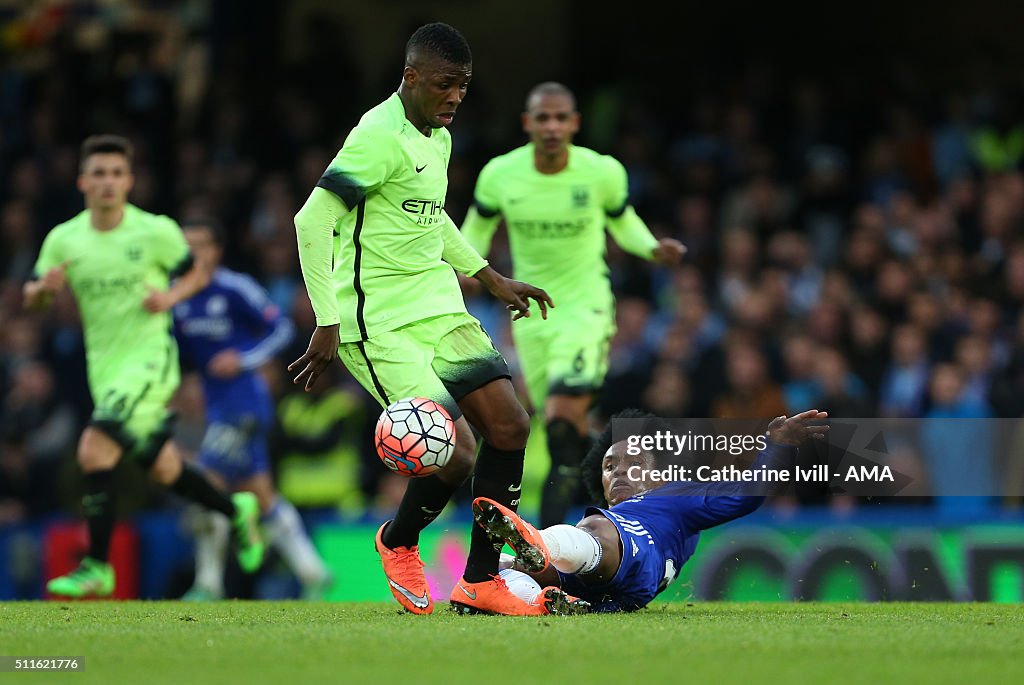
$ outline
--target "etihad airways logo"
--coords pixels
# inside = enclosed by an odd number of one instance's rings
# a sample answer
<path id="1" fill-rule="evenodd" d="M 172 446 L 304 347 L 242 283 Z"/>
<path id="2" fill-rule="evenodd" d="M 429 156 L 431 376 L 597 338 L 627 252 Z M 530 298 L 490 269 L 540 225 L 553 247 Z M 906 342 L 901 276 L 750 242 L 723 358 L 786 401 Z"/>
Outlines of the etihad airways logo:
<path id="1" fill-rule="evenodd" d="M 583 217 L 571 220 L 535 220 L 521 219 L 510 221 L 510 229 L 524 238 L 534 239 L 563 238 L 574 237 L 587 229 L 591 222 L 590 217 Z"/>
<path id="2" fill-rule="evenodd" d="M 443 220 L 444 202 L 439 200 L 409 199 L 403 202 L 401 206 L 404 211 L 412 216 L 418 225 L 431 225 L 441 223 Z"/>
<path id="3" fill-rule="evenodd" d="M 144 280 L 141 274 L 126 276 L 120 275 L 109 278 L 88 278 L 82 279 L 72 284 L 76 295 L 80 297 L 102 297 L 126 295 L 137 291 Z"/>

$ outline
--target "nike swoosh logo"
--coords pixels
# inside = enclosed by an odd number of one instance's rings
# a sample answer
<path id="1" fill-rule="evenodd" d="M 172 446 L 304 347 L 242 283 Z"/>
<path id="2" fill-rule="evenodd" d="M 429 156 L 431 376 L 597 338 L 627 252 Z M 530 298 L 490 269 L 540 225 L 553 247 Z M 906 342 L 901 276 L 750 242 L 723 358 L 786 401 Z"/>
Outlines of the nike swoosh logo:
<path id="1" fill-rule="evenodd" d="M 513 493 L 521 491 L 521 484 L 514 486 L 509 486 L 508 489 L 509 492 Z"/>
<path id="2" fill-rule="evenodd" d="M 414 594 L 391 579 L 389 578 L 389 584 L 411 602 L 415 606 L 419 608 L 426 608 L 429 604 L 426 591 L 421 597 Z"/>
<path id="3" fill-rule="evenodd" d="M 477 599 L 477 592 L 471 592 L 464 587 L 460 582 L 458 586 L 470 599 L 475 600 Z"/>
<path id="4" fill-rule="evenodd" d="M 416 173 L 420 173 L 428 165 L 424 164 L 423 166 L 417 166 L 415 169 Z"/>

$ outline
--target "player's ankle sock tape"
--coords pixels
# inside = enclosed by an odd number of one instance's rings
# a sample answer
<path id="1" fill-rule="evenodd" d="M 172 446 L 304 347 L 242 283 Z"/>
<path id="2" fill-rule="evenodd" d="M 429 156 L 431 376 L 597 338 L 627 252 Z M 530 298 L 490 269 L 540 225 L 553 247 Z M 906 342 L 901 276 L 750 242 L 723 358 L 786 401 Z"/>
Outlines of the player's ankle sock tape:
<path id="1" fill-rule="evenodd" d="M 580 435 L 575 425 L 564 419 L 555 419 L 546 425 L 547 445 L 551 460 L 551 468 L 543 488 L 540 515 L 541 526 L 555 525 L 564 521 L 568 508 L 574 504 L 579 489 L 580 477 L 579 467 L 586 454 L 589 444 L 589 437 Z"/>
<path id="2" fill-rule="evenodd" d="M 559 524 L 540 531 L 551 557 L 551 564 L 564 573 L 584 574 L 593 571 L 599 564 L 603 554 L 600 542 L 587 530 L 563 524 Z"/>
<path id="3" fill-rule="evenodd" d="M 521 486 L 525 453 L 525 449 L 513 450 L 500 450 L 484 441 L 479 452 L 473 478 L 472 493 L 474 497 L 487 497 L 515 510 L 518 506 L 521 495 Z M 483 529 L 476 525 L 472 527 L 470 548 L 464 579 L 469 582 L 483 582 L 498 573 L 498 561 L 501 545 L 497 545 Z"/>
<path id="4" fill-rule="evenodd" d="M 170 487 L 172 491 L 186 499 L 223 514 L 233 519 L 236 513 L 234 505 L 227 495 L 213 486 L 211 482 L 202 474 L 189 464 L 183 464 L 180 476 Z"/>
<path id="5" fill-rule="evenodd" d="M 115 523 L 115 512 L 113 490 L 113 470 L 104 470 L 84 474 L 85 493 L 82 498 L 82 505 L 86 517 L 89 534 L 89 557 L 105 563 L 108 559 L 110 541 Z"/>
<path id="6" fill-rule="evenodd" d="M 410 480 L 395 517 L 383 532 L 382 539 L 385 546 L 391 549 L 402 546 L 411 547 L 418 543 L 419 533 L 441 513 L 457 488 L 445 483 L 436 474 L 421 478 L 415 478 Z"/>

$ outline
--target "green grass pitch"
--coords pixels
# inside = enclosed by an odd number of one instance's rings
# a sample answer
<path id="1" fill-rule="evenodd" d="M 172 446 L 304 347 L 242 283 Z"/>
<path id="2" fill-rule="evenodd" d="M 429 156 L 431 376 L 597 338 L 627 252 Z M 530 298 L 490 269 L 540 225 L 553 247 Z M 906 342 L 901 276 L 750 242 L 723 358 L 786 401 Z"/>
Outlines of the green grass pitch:
<path id="1" fill-rule="evenodd" d="M 0 656 L 85 656 L 85 671 L 74 673 L 0 673 L 0 683 L 216 683 L 220 685 L 354 683 L 471 683 L 475 685 L 549 683 L 644 685 L 659 683 L 928 683 L 1024 683 L 1024 606 L 989 604 L 676 603 L 655 605 L 639 614 L 533 618 L 465 617 L 452 615 L 442 603 L 431 617 L 406 616 L 394 604 L 369 604 L 231 601 L 208 604 L 169 602 L 0 603 Z"/>

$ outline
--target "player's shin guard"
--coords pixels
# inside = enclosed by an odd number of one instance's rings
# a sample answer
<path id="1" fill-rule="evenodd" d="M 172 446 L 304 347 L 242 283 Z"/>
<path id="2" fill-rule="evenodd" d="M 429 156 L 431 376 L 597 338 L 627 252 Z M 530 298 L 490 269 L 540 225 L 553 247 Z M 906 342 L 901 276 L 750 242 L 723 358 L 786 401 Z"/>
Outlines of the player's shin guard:
<path id="1" fill-rule="evenodd" d="M 568 525 L 561 524 L 540 531 L 541 536 L 548 549 L 551 563 L 555 568 L 564 573 L 581 574 L 588 573 L 596 568 L 602 559 L 602 548 L 598 540 L 588 531 Z"/>
<path id="2" fill-rule="evenodd" d="M 89 557 L 97 561 L 106 563 L 108 559 L 110 542 L 115 522 L 115 515 L 113 495 L 113 470 L 103 470 L 84 474 L 85 492 L 82 498 L 82 504 L 86 519 L 89 533 Z"/>
<path id="3" fill-rule="evenodd" d="M 515 511 L 518 507 L 520 501 L 525 449 L 513 450 L 499 450 L 484 441 L 478 456 L 474 474 L 472 492 L 474 499 L 478 497 L 487 497 Z M 495 543 L 481 527 L 473 525 L 470 549 L 464 579 L 470 583 L 483 582 L 498 573 L 498 560 L 502 543 Z"/>
<path id="4" fill-rule="evenodd" d="M 232 520 L 236 513 L 235 506 L 227 495 L 216 488 L 203 474 L 187 463 L 183 463 L 180 477 L 169 487 L 173 492 L 208 509 L 220 512 Z"/>
<path id="5" fill-rule="evenodd" d="M 395 517 L 383 532 L 381 540 L 386 547 L 393 549 L 400 547 L 412 547 L 418 545 L 419 533 L 441 513 L 457 488 L 445 483 L 436 474 L 421 478 L 414 478 L 410 480 Z"/>
<path id="6" fill-rule="evenodd" d="M 321 558 L 313 546 L 298 512 L 293 505 L 282 497 L 278 496 L 264 519 L 264 526 L 270 542 L 277 549 L 303 585 L 311 585 L 324 582 L 327 577 L 327 570 Z"/>
<path id="7" fill-rule="evenodd" d="M 587 436 L 581 436 L 575 426 L 565 419 L 553 419 L 546 427 L 547 445 L 551 460 L 551 468 L 543 489 L 540 511 L 540 526 L 546 527 L 564 523 L 568 510 L 574 503 L 579 490 L 580 478 L 580 465 L 586 453 L 589 443 Z"/>

